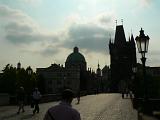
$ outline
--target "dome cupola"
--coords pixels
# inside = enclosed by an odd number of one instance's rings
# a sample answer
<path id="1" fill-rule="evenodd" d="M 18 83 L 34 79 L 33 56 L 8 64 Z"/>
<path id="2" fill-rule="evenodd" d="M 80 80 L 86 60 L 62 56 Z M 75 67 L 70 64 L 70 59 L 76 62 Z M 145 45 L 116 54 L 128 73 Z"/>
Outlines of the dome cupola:
<path id="1" fill-rule="evenodd" d="M 69 63 L 81 63 L 86 62 L 85 59 L 85 58 L 80 52 L 79 54 L 79 50 L 78 47 L 74 47 L 73 52 L 74 53 L 72 53 L 67 57 L 66 62 Z"/>
<path id="2" fill-rule="evenodd" d="M 86 61 L 84 56 L 79 52 L 79 48 L 78 47 L 74 47 L 73 52 L 67 57 L 65 65 L 67 66 L 65 67 L 73 66 L 77 66 L 75 65 L 80 66 L 80 68 L 84 68 L 86 71 Z"/>

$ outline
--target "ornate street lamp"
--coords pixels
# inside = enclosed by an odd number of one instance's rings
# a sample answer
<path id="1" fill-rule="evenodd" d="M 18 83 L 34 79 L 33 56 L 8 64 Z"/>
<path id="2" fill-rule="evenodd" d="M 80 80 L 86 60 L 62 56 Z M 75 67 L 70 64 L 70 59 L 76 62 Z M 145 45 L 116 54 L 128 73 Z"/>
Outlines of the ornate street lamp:
<path id="1" fill-rule="evenodd" d="M 27 74 L 30 75 L 32 74 L 32 70 L 30 66 L 27 68 Z"/>
<path id="2" fill-rule="evenodd" d="M 146 73 L 145 64 L 146 60 L 145 53 L 149 52 L 148 51 L 149 38 L 148 34 L 147 37 L 144 33 L 144 31 L 141 27 L 140 34 L 140 35 L 135 38 L 137 45 L 139 53 L 141 53 L 142 57 L 141 59 L 143 66 L 143 73 L 144 85 L 145 89 L 144 98 L 146 101 L 147 97 L 147 84 Z"/>
<path id="3" fill-rule="evenodd" d="M 131 83 L 131 89 L 134 94 L 134 97 L 136 97 L 135 92 L 135 86 L 136 76 L 137 68 L 138 67 L 134 66 L 133 65 L 132 70 Z M 132 97 L 131 96 L 131 98 L 132 98 Z"/>
<path id="4" fill-rule="evenodd" d="M 135 41 L 136 39 L 136 41 L 139 53 L 141 53 L 143 59 L 144 57 L 145 59 L 145 53 L 149 52 L 148 51 L 149 38 L 148 34 L 147 36 L 145 36 L 144 31 L 141 27 L 140 34 L 140 35 L 136 37 Z"/>
<path id="5" fill-rule="evenodd" d="M 137 71 L 137 67 L 135 66 L 133 66 L 132 69 L 133 74 L 135 74 Z"/>
<path id="6" fill-rule="evenodd" d="M 63 80 L 63 89 L 66 89 L 66 75 L 64 73 Z"/>

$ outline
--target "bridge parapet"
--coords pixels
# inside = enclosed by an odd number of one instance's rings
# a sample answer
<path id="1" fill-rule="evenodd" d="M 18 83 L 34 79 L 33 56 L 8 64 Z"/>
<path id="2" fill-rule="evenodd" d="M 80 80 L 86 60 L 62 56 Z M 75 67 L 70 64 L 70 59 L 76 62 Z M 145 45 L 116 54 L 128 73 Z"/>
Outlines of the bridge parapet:
<path id="1" fill-rule="evenodd" d="M 142 112 L 148 114 L 152 114 L 156 111 L 160 111 L 160 99 L 154 98 L 149 98 L 146 100 L 143 98 L 135 98 L 133 99 L 132 100 L 133 108 L 139 110 L 137 111 Z"/>

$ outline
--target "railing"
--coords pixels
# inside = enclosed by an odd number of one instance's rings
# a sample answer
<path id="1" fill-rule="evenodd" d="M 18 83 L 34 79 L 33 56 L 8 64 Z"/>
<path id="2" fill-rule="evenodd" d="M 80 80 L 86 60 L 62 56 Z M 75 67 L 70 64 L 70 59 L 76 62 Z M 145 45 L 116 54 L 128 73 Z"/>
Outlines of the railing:
<path id="1" fill-rule="evenodd" d="M 42 97 L 40 101 L 40 103 L 50 102 L 55 101 L 57 101 L 61 99 L 61 95 L 59 94 L 45 94 L 47 95 L 42 95 Z M 17 97 L 15 96 L 10 96 L 10 101 L 9 99 L 10 102 L 9 103 L 10 105 L 14 105 L 17 104 Z M 30 104 L 31 102 L 31 96 L 30 95 L 26 95 L 25 100 L 25 104 Z"/>
<path id="2" fill-rule="evenodd" d="M 134 98 L 133 100 L 132 98 L 133 108 L 134 108 L 138 110 L 139 111 L 149 114 L 153 114 L 154 111 L 160 111 L 160 99 L 152 98 L 145 99 L 143 98 Z"/>

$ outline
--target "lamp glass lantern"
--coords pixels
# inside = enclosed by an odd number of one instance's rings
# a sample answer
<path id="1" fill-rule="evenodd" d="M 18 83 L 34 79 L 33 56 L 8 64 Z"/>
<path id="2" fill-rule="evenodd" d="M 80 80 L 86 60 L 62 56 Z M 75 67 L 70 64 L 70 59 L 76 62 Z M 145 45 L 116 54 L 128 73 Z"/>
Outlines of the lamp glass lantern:
<path id="1" fill-rule="evenodd" d="M 135 73 L 137 72 L 137 67 L 132 67 L 132 72 Z"/>
<path id="2" fill-rule="evenodd" d="M 142 57 L 145 57 L 145 53 L 149 52 L 148 51 L 149 38 L 148 34 L 147 36 L 145 36 L 144 31 L 141 27 L 140 34 L 140 35 L 135 38 L 137 39 L 135 39 L 137 44 L 138 52 L 141 53 Z"/>
<path id="3" fill-rule="evenodd" d="M 27 70 L 28 75 L 31 75 L 32 74 L 32 70 L 30 66 L 29 66 Z"/>
<path id="4" fill-rule="evenodd" d="M 145 61 L 146 63 L 145 53 L 149 52 L 148 51 L 149 38 L 148 34 L 147 37 L 144 33 L 144 31 L 141 27 L 140 34 L 140 35 L 135 38 L 137 39 L 135 39 L 137 44 L 138 52 L 141 53 L 142 57 L 141 59 L 143 66 L 143 74 L 144 88 L 144 99 L 147 100 L 148 98 L 148 89 L 147 91 L 148 87 L 147 86 L 148 82 L 146 78 L 146 72 Z"/>

